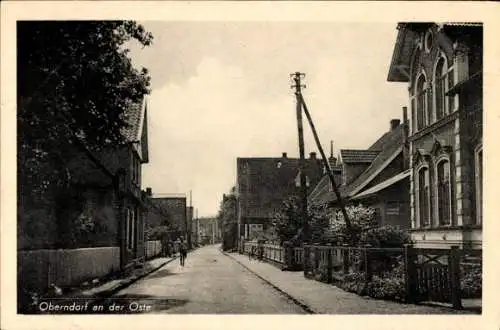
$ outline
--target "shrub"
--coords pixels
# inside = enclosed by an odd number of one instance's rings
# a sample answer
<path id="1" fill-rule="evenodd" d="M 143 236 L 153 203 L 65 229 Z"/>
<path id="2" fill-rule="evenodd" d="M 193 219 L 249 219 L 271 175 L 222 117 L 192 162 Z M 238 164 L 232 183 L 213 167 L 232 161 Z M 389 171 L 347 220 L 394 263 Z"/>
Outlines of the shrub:
<path id="1" fill-rule="evenodd" d="M 389 225 L 385 225 L 380 227 L 372 228 L 365 230 L 360 236 L 360 244 L 362 245 L 369 244 L 373 247 L 386 248 L 397 248 L 404 247 L 405 244 L 411 243 L 411 239 L 409 233 L 406 231 Z"/>
<path id="2" fill-rule="evenodd" d="M 400 277 L 395 276 L 389 277 L 380 277 L 375 275 L 372 279 L 368 285 L 367 290 L 367 295 L 374 298 L 379 299 L 390 300 L 403 301 L 405 296 L 405 286 L 404 279 Z"/>
<path id="3" fill-rule="evenodd" d="M 480 264 L 461 264 L 461 279 L 460 283 L 461 291 L 462 298 L 480 298 L 482 295 L 482 268 Z"/>
<path id="4" fill-rule="evenodd" d="M 343 281 L 340 282 L 338 286 L 344 290 L 348 292 L 351 292 L 359 294 L 362 292 L 365 286 L 365 274 L 361 272 L 353 272 L 355 273 L 348 274 L 344 277 Z"/>
<path id="5" fill-rule="evenodd" d="M 371 297 L 379 299 L 402 301 L 404 300 L 406 291 L 404 279 L 404 264 L 402 260 L 398 260 L 398 261 L 393 268 L 378 275 L 374 275 L 368 286 L 367 290 L 367 294 Z"/>

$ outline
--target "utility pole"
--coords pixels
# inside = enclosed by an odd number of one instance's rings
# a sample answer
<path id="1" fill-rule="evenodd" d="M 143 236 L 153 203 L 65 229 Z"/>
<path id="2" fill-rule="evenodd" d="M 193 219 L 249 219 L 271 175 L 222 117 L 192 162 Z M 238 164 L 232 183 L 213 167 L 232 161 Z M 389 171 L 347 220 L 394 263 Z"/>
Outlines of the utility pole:
<path id="1" fill-rule="evenodd" d="M 303 230 L 304 240 L 306 243 L 309 239 L 309 224 L 308 220 L 307 197 L 307 190 L 305 168 L 304 143 L 303 132 L 302 109 L 302 102 L 301 87 L 305 88 L 306 86 L 301 84 L 301 78 L 305 77 L 304 73 L 296 72 L 290 75 L 295 83 L 290 87 L 295 89 L 296 103 L 296 113 L 298 129 L 299 157 L 299 165 L 300 185 L 301 207 L 303 222 Z"/>
<path id="2" fill-rule="evenodd" d="M 351 229 L 351 223 L 348 214 L 347 214 L 344 201 L 339 191 L 332 172 L 327 158 L 322 147 L 313 122 L 310 114 L 303 98 L 301 94 L 299 94 L 300 102 L 306 115 L 308 121 L 315 139 L 316 144 L 319 150 L 330 180 L 330 182 L 335 193 L 338 201 L 349 233 L 352 234 Z M 333 157 L 333 140 L 331 143 L 331 152 Z"/>

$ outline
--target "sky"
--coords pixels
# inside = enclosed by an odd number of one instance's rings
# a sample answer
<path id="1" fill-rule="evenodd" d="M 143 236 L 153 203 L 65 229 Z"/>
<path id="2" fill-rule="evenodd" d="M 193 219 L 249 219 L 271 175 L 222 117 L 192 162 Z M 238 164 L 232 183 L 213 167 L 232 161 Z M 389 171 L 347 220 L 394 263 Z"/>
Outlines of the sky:
<path id="1" fill-rule="evenodd" d="M 396 23 L 284 22 L 169 22 L 145 21 L 140 23 L 154 35 L 153 46 L 142 48 L 135 44 L 130 45 L 132 59 L 135 66 L 148 68 L 152 79 L 152 93 L 147 97 L 148 113 L 149 164 L 143 165 L 143 187 L 151 187 L 154 194 L 188 194 L 192 190 L 192 202 L 200 217 L 216 215 L 224 193 L 228 193 L 236 181 L 236 158 L 241 157 L 280 157 L 284 151 L 291 157 L 298 157 L 298 143 L 294 93 L 291 87 L 290 73 L 298 71 L 305 73 L 303 95 L 316 127 L 323 147 L 328 155 L 332 139 L 336 156 L 344 148 L 366 148 L 389 129 L 391 118 L 402 119 L 402 106 L 408 106 L 407 84 L 387 82 L 388 69 L 397 34 Z M 318 152 L 311 132 L 304 117 L 305 153 Z"/>

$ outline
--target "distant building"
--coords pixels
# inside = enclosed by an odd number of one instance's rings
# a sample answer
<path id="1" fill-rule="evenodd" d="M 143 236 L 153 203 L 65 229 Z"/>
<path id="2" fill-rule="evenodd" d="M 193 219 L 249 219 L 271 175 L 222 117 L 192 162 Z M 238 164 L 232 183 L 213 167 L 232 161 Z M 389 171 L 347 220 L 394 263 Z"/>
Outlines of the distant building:
<path id="1" fill-rule="evenodd" d="M 335 177 L 341 196 L 346 204 L 362 204 L 366 206 L 373 207 L 376 211 L 377 220 L 380 225 L 388 224 L 405 228 L 410 226 L 408 209 L 409 203 L 409 179 L 406 125 L 398 119 L 392 119 L 389 130 L 385 133 L 367 149 L 340 149 L 340 163 L 333 165 Z M 329 178 L 326 174 L 309 195 L 309 203 L 313 205 L 327 205 L 333 208 L 338 208 L 339 204 L 330 182 Z M 403 119 L 407 110 L 403 109 Z"/>
<path id="2" fill-rule="evenodd" d="M 220 227 L 217 217 L 212 217 L 208 218 L 204 217 L 198 219 L 199 227 L 199 238 L 200 244 L 213 244 L 221 242 L 221 234 Z"/>
<path id="3" fill-rule="evenodd" d="M 237 158 L 237 183 L 236 188 L 238 219 L 238 237 L 243 237 L 248 238 L 255 234 L 266 230 L 274 214 L 280 210 L 284 201 L 293 196 L 298 196 L 299 192 L 299 159 L 293 158 L 288 158 L 286 153 L 283 153 L 282 157 L 274 158 Z M 316 158 L 316 153 L 310 153 L 310 157 L 305 160 L 305 171 L 307 185 L 312 189 L 320 179 L 323 173 L 323 167 L 320 159 Z"/>
<path id="4" fill-rule="evenodd" d="M 483 195 L 482 110 L 483 29 L 481 24 L 429 23 L 401 23 L 397 25 L 398 33 L 388 74 L 388 81 L 401 82 L 408 84 L 409 101 L 411 105 L 409 147 L 411 155 L 410 172 L 410 201 L 412 236 L 420 247 L 447 247 L 454 245 L 476 248 L 482 248 L 482 215 Z"/>
<path id="5" fill-rule="evenodd" d="M 186 211 L 187 231 L 187 241 L 189 246 L 192 247 L 195 241 L 194 240 L 193 230 L 195 229 L 194 218 L 194 209 L 191 205 L 186 207 Z"/>

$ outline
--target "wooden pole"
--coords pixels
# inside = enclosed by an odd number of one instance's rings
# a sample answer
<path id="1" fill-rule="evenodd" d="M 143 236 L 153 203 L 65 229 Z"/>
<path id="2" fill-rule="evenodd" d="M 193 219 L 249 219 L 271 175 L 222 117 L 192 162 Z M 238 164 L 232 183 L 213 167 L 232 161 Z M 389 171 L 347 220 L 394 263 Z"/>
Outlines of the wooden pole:
<path id="1" fill-rule="evenodd" d="M 303 129 L 302 111 L 301 92 L 301 88 L 306 86 L 301 84 L 301 78 L 305 76 L 305 74 L 298 72 L 296 72 L 290 76 L 292 76 L 295 83 L 291 88 L 295 88 L 296 102 L 296 113 L 298 129 L 299 157 L 299 164 L 300 186 L 301 206 L 303 222 L 303 236 L 305 243 L 310 239 L 309 234 L 308 212 L 307 209 L 307 188 L 305 172 L 305 163 Z"/>
<path id="2" fill-rule="evenodd" d="M 348 214 L 347 214 L 344 201 L 339 191 L 332 172 L 330 166 L 320 142 L 317 132 L 306 104 L 301 94 L 299 94 L 298 97 L 303 108 L 305 114 L 310 125 L 312 132 L 314 136 L 317 147 L 320 153 L 325 167 L 330 180 L 331 184 L 341 208 L 342 213 L 345 220 L 348 231 L 352 234 L 351 229 L 351 223 Z"/>

